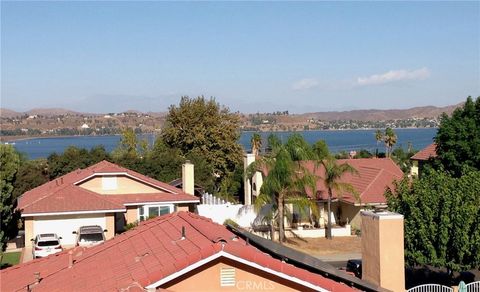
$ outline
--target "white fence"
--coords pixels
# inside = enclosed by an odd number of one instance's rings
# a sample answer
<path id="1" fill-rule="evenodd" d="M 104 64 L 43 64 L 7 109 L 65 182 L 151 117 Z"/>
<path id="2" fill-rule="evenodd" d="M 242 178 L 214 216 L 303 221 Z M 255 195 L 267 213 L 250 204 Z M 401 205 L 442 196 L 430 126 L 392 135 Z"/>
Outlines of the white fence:
<path id="1" fill-rule="evenodd" d="M 417 286 L 407 290 L 407 292 L 453 292 L 453 288 L 450 288 L 450 287 L 437 284 L 427 284 L 423 285 Z"/>
<path id="2" fill-rule="evenodd" d="M 211 194 L 207 193 L 206 193 L 202 195 L 202 204 L 209 205 L 218 205 L 227 204 L 227 201 L 226 201 Z"/>
<path id="3" fill-rule="evenodd" d="M 466 287 L 466 291 L 469 292 L 480 292 L 480 281 L 476 281 L 478 282 L 473 282 L 465 285 Z"/>

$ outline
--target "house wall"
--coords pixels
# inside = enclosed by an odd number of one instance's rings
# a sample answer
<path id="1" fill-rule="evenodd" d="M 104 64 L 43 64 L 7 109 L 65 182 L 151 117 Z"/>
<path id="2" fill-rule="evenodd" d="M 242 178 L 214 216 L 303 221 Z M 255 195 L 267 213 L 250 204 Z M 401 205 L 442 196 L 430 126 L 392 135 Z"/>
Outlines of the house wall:
<path id="1" fill-rule="evenodd" d="M 169 291 L 237 291 L 241 290 L 250 291 L 257 291 L 261 290 L 268 291 L 315 291 L 308 288 L 257 269 L 252 268 L 246 265 L 227 259 L 220 259 L 212 262 L 190 272 L 172 281 L 161 286 Z M 220 286 L 220 273 L 222 268 L 235 268 L 235 279 L 232 286 Z"/>
<path id="2" fill-rule="evenodd" d="M 126 220 L 126 224 L 132 223 L 136 223 L 134 222 L 138 221 L 138 206 L 126 206 L 127 210 L 125 218 Z"/>
<path id="3" fill-rule="evenodd" d="M 113 238 L 115 234 L 115 217 L 114 213 L 109 213 L 105 215 L 106 225 L 107 232 L 105 232 L 105 236 L 106 240 Z"/>
<path id="4" fill-rule="evenodd" d="M 349 223 L 353 228 L 360 229 L 361 227 L 361 217 L 360 212 L 363 208 L 359 206 L 355 206 L 344 202 L 340 202 L 339 206 L 341 209 L 341 216 L 340 220 L 343 221 L 347 221 L 347 218 Z"/>
<path id="5" fill-rule="evenodd" d="M 25 217 L 24 221 L 25 235 L 25 247 L 31 247 L 32 245 L 32 241 L 30 240 L 34 238 L 33 221 L 33 217 Z"/>
<path id="6" fill-rule="evenodd" d="M 191 204 L 193 203 L 187 204 L 189 203 L 184 203 L 182 204 L 176 204 L 176 207 L 177 211 L 183 211 L 194 212 L 195 214 L 195 205 L 197 204 Z"/>
<path id="7" fill-rule="evenodd" d="M 94 192 L 102 194 L 119 194 L 142 193 L 158 193 L 159 190 L 143 183 L 132 179 L 128 177 L 124 176 L 116 176 L 117 180 L 117 188 L 112 190 L 104 190 L 102 187 L 102 177 L 95 177 L 79 185 L 81 187 Z"/>

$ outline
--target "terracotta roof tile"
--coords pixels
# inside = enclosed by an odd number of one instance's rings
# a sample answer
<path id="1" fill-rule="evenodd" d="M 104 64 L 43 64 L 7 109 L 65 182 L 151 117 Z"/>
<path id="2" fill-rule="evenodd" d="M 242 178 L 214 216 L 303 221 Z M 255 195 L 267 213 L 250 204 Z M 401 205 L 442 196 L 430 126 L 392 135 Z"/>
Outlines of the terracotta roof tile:
<path id="1" fill-rule="evenodd" d="M 192 264 L 222 251 L 245 260 L 254 262 L 262 266 L 314 284 L 332 291 L 354 291 L 350 287 L 280 261 L 246 243 L 242 238 L 233 239 L 234 235 L 223 226 L 203 217 L 186 212 L 179 212 L 148 220 L 134 229 L 126 232 L 100 245 L 87 249 L 78 247 L 72 250 L 73 266 L 69 269 L 69 250 L 42 259 L 38 259 L 0 271 L 1 283 L 1 291 L 27 290 L 27 285 L 35 282 L 34 272 L 40 272 L 41 282 L 35 285 L 35 291 L 54 291 L 61 290 L 94 291 L 100 290 L 107 291 L 117 290 L 133 287 L 143 288 L 164 278 Z M 181 229 L 183 225 L 186 229 L 186 238 L 181 240 Z M 218 234 L 223 240 L 218 242 Z"/>
<path id="2" fill-rule="evenodd" d="M 141 174 L 106 161 L 102 161 L 85 169 L 78 169 L 67 174 L 24 193 L 18 200 L 18 209 L 25 213 L 43 213 L 104 210 L 125 209 L 123 205 L 128 204 L 151 202 L 170 202 L 175 201 L 198 202 L 198 198 L 192 195 L 187 194 L 179 189 Z M 116 173 L 128 175 L 134 179 L 144 182 L 158 189 L 158 193 L 144 194 L 146 193 L 139 193 L 116 195 L 101 195 L 77 186 L 76 184 L 96 175 L 106 174 L 107 173 Z"/>
<path id="3" fill-rule="evenodd" d="M 425 148 L 416 153 L 415 155 L 410 158 L 413 160 L 428 160 L 428 159 L 437 157 L 436 148 L 436 144 L 434 143 L 432 143 Z"/>
<path id="4" fill-rule="evenodd" d="M 369 203 L 387 203 L 384 194 L 386 187 L 392 187 L 395 180 L 400 180 L 403 176 L 402 170 L 389 158 L 368 158 L 364 159 L 346 159 L 336 160 L 340 164 L 347 163 L 356 169 L 358 173 L 354 174 L 347 173 L 341 177 L 341 181 L 352 185 L 361 199 L 357 202 L 353 194 L 341 194 L 341 196 L 334 191 L 333 196 L 347 202 L 351 203 L 360 203 L 364 204 Z M 316 184 L 317 192 L 317 198 L 325 200 L 328 198 L 328 191 L 320 178 Z M 324 167 L 318 167 L 315 172 L 317 176 L 324 177 Z M 310 171 L 314 171 L 314 164 L 311 160 L 304 164 Z M 311 197 L 311 192 L 307 191 Z"/>

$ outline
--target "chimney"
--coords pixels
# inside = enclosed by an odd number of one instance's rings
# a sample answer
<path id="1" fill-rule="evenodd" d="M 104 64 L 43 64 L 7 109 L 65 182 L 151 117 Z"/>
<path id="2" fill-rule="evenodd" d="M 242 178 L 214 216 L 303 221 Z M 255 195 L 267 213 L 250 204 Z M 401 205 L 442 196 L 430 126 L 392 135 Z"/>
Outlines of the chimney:
<path id="1" fill-rule="evenodd" d="M 183 192 L 187 193 L 188 194 L 194 195 L 194 166 L 188 159 L 182 166 L 182 186 Z"/>
<path id="2" fill-rule="evenodd" d="M 253 154 L 245 153 L 244 158 L 244 204 L 247 205 L 251 205 L 252 203 L 252 182 L 251 178 L 247 177 L 247 170 L 248 166 L 254 162 L 256 158 L 255 159 L 255 154 Z"/>
<path id="3" fill-rule="evenodd" d="M 405 291 L 404 236 L 404 222 L 403 215 L 396 213 L 385 211 L 378 212 L 366 211 L 361 211 L 362 224 L 361 228 L 362 234 L 362 279 L 371 283 L 392 291 Z"/>

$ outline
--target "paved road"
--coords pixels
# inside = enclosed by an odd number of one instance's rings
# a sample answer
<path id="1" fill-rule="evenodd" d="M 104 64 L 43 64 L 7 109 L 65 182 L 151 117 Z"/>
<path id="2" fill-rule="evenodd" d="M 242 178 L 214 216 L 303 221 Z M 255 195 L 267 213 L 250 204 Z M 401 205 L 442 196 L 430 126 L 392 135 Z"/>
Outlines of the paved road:
<path id="1" fill-rule="evenodd" d="M 316 256 L 317 258 L 330 264 L 336 268 L 345 268 L 346 264 L 349 259 L 361 259 L 361 253 L 343 253 L 339 254 L 334 254 L 328 255 Z"/>

